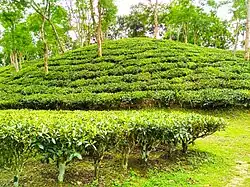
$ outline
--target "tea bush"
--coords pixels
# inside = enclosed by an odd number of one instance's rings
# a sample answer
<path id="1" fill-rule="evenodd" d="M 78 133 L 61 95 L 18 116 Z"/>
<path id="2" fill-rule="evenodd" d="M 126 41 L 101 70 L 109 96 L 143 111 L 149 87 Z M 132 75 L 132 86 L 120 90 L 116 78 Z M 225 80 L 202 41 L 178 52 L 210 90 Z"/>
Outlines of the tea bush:
<path id="1" fill-rule="evenodd" d="M 44 109 L 80 109 L 84 110 L 95 109 L 103 110 L 107 109 L 155 107 L 164 107 L 172 105 L 178 105 L 183 107 L 200 108 L 227 107 L 236 106 L 249 107 L 249 93 L 246 91 L 250 89 L 250 64 L 238 55 L 234 56 L 230 51 L 200 47 L 192 45 L 180 43 L 172 41 L 156 40 L 145 38 L 133 38 L 116 41 L 108 41 L 103 44 L 103 57 L 97 57 L 96 50 L 97 46 L 93 45 L 72 51 L 60 56 L 49 59 L 49 74 L 45 75 L 43 71 L 43 61 L 24 62 L 22 71 L 15 73 L 13 67 L 4 67 L 0 68 L 0 109 L 19 108 Z"/>
<path id="2" fill-rule="evenodd" d="M 125 170 L 128 165 L 128 158 L 131 151 L 137 147 L 140 149 L 143 162 L 147 162 L 150 152 L 160 145 L 164 145 L 176 149 L 180 144 L 184 153 L 187 153 L 188 145 L 194 143 L 197 138 L 201 138 L 212 134 L 215 132 L 224 128 L 226 124 L 224 119 L 190 113 L 170 112 L 158 111 L 89 111 L 83 112 L 77 111 L 73 112 L 63 111 L 35 111 L 21 110 L 17 112 L 16 110 L 0 111 L 0 167 L 9 168 L 13 174 L 15 183 L 17 183 L 26 161 L 34 156 L 34 154 L 41 154 L 46 162 L 53 161 L 57 164 L 58 170 L 58 181 L 63 182 L 66 166 L 75 158 L 81 159 L 86 156 L 93 159 L 95 171 L 94 174 L 98 180 L 100 164 L 105 153 L 108 152 L 120 151 L 122 154 L 122 165 Z"/>

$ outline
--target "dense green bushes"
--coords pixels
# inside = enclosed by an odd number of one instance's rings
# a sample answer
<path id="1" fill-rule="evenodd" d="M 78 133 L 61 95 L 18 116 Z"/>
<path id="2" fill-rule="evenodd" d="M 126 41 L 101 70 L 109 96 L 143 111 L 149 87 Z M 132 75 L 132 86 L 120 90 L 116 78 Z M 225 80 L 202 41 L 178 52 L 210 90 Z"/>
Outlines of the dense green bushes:
<path id="1" fill-rule="evenodd" d="M 250 90 L 250 64 L 237 56 L 235 58 L 230 51 L 206 48 L 169 41 L 146 39 L 134 39 L 104 42 L 104 52 L 103 57 L 97 57 L 95 45 L 69 52 L 64 55 L 52 58 L 49 63 L 49 75 L 43 74 L 43 61 L 29 62 L 23 65 L 23 69 L 17 73 L 13 72 L 10 67 L 0 68 L 0 108 L 4 109 L 13 108 L 56 109 L 107 109 L 111 107 L 112 109 L 121 108 L 140 108 L 149 104 L 149 106 L 168 106 L 171 104 L 179 105 L 183 107 L 202 107 L 249 106 L 249 94 L 243 90 Z"/>
<path id="2" fill-rule="evenodd" d="M 95 177 L 98 179 L 100 163 L 105 153 L 117 151 L 122 154 L 122 165 L 125 170 L 128 165 L 128 159 L 129 155 L 136 147 L 140 150 L 143 161 L 147 162 L 149 157 L 149 153 L 160 145 L 166 145 L 169 149 L 169 154 L 180 145 L 184 153 L 187 151 L 188 145 L 193 143 L 198 138 L 204 137 L 224 128 L 225 124 L 223 119 L 195 114 L 190 114 L 175 112 L 170 113 L 162 111 L 124 111 L 102 112 L 90 111 L 92 112 L 70 112 L 34 111 L 23 110 L 19 111 L 0 111 L 0 166 L 8 168 L 12 171 L 16 183 L 17 183 L 25 163 L 30 158 L 36 154 L 40 154 L 44 156 L 44 161 L 48 162 L 53 160 L 57 164 L 58 170 L 58 181 L 62 183 L 66 165 L 75 158 L 81 159 L 87 156 L 93 159 Z"/>
<path id="3" fill-rule="evenodd" d="M 3 95 L 4 100 L 0 100 L 0 109 L 4 109 L 8 108 L 17 109 L 27 108 L 34 109 L 51 109 L 56 110 L 60 109 L 81 110 L 100 110 L 123 109 L 138 109 L 150 107 L 171 107 L 177 105 L 186 108 L 201 108 L 208 109 L 222 107 L 233 107 L 231 106 L 249 107 L 250 99 L 250 94 L 248 90 L 217 89 L 201 89 L 203 90 L 189 91 L 185 90 L 177 91 L 166 90 L 154 91 L 140 91 L 128 92 L 106 93 L 93 94 L 89 92 L 78 93 L 70 94 L 72 93 L 50 94 L 32 94 L 24 96 L 19 94 Z"/>

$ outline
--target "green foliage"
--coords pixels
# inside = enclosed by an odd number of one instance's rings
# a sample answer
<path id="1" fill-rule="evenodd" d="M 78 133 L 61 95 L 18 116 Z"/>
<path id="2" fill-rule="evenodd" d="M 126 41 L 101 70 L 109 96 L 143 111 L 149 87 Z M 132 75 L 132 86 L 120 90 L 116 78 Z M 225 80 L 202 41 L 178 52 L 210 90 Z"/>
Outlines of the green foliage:
<path id="1" fill-rule="evenodd" d="M 49 14 L 49 18 L 54 25 L 58 34 L 59 38 L 66 43 L 66 42 L 70 42 L 70 38 L 68 36 L 68 31 L 70 30 L 70 26 L 68 20 L 68 13 L 65 8 L 59 5 L 57 5 L 53 2 L 50 6 L 51 6 L 50 12 L 47 14 Z M 37 56 L 41 58 L 43 57 L 43 42 L 41 38 L 41 26 L 43 21 L 40 14 L 36 12 L 35 13 L 29 14 L 27 17 L 26 22 L 28 26 L 29 30 L 26 32 L 31 33 L 32 33 L 36 39 L 36 44 L 35 42 Z M 50 52 L 50 55 L 54 55 L 59 54 L 60 50 L 60 49 L 57 42 L 58 42 L 53 29 L 48 21 L 45 23 L 45 27 L 46 39 L 48 43 Z M 45 9 L 41 3 L 41 10 Z"/>
<path id="2" fill-rule="evenodd" d="M 221 20 L 217 15 L 218 9 L 223 3 L 216 3 L 214 0 L 207 3 L 201 1 L 200 3 L 189 0 L 173 0 L 169 4 L 159 3 L 157 10 L 158 14 L 159 35 L 167 39 L 188 43 L 190 43 L 201 46 L 228 49 L 234 40 L 230 31 L 230 27 L 229 22 Z M 117 17 L 117 23 L 110 28 L 110 38 L 114 39 L 128 37 L 143 37 L 151 35 L 152 36 L 154 29 L 154 8 L 153 3 L 140 3 L 131 7 L 130 13 L 131 14 Z M 203 4 L 203 6 L 199 6 L 199 4 Z"/>
<path id="3" fill-rule="evenodd" d="M 102 30 L 105 34 L 107 32 L 109 25 L 115 21 L 117 10 L 118 12 L 117 7 L 114 2 L 114 0 L 100 0 L 101 5 L 102 9 L 103 12 L 101 13 L 103 14 L 102 17 Z"/>
<path id="4" fill-rule="evenodd" d="M 111 34 L 110 38 L 123 38 L 127 36 L 130 37 L 144 37 L 149 34 L 153 34 L 154 30 L 154 11 L 155 7 L 153 4 L 149 3 L 149 5 L 145 3 L 141 3 L 131 6 L 130 14 L 128 15 L 118 16 L 117 19 L 116 25 L 112 27 L 109 29 Z M 158 6 L 158 10 L 159 14 L 158 16 L 158 20 L 161 30 L 166 28 L 165 27 L 165 21 L 166 17 L 168 14 L 168 10 L 169 6 L 166 4 L 159 3 Z M 162 34 L 162 30 L 160 34 L 161 36 Z"/>
<path id="5" fill-rule="evenodd" d="M 39 61 L 28 62 L 23 65 L 23 70 L 13 75 L 12 67 L 4 67 L 0 68 L 0 75 L 1 79 L 0 88 L 0 108 L 4 109 L 15 108 L 48 109 L 82 109 L 86 110 L 95 109 L 101 110 L 106 109 L 156 107 L 166 107 L 176 105 L 184 107 L 199 108 L 212 108 L 236 106 L 249 107 L 250 94 L 248 91 L 250 88 L 250 65 L 241 58 L 235 56 L 229 51 L 215 49 L 203 48 L 191 45 L 187 45 L 171 41 L 146 39 L 126 39 L 118 41 L 109 41 L 104 43 L 104 52 L 101 58 L 96 56 L 96 45 L 93 45 L 67 53 L 64 55 L 50 59 L 50 73 L 44 76 L 43 69 L 43 62 Z"/>
<path id="6" fill-rule="evenodd" d="M 15 55 L 16 60 L 22 61 L 24 58 L 29 59 L 33 58 L 32 57 L 32 41 L 31 35 L 29 32 L 27 35 L 27 27 L 26 23 L 20 23 L 24 16 L 23 9 L 16 5 L 13 1 L 9 0 L 4 0 L 0 2 L 0 24 L 3 30 L 3 34 L 0 38 L 0 45 L 3 49 L 3 51 L 4 55 L 2 59 L 4 60 L 6 65 L 7 64 L 14 63 L 14 61 L 10 56 L 14 57 Z M 26 57 L 30 55 L 31 55 L 31 57 Z"/>
<path id="7" fill-rule="evenodd" d="M 23 170 L 24 166 L 28 159 L 33 157 L 35 155 L 34 144 L 36 137 L 38 134 L 37 127 L 28 125 L 31 123 L 38 123 L 33 119 L 26 119 L 14 118 L 14 115 L 10 113 L 10 114 L 7 113 L 3 116 L 1 115 L 0 144 L 1 149 L 0 154 L 0 167 L 6 168 L 13 176 L 14 182 L 14 186 L 18 186 L 19 178 Z"/>
<path id="8" fill-rule="evenodd" d="M 66 165 L 74 158 L 82 159 L 82 156 L 88 156 L 94 160 L 95 173 L 95 177 L 99 179 L 99 167 L 105 152 L 121 150 L 123 157 L 123 163 L 126 169 L 128 161 L 128 155 L 135 147 L 139 147 L 142 153 L 142 159 L 147 162 L 150 151 L 154 149 L 159 145 L 168 145 L 173 142 L 176 148 L 178 144 L 182 144 L 183 150 L 187 151 L 188 145 L 194 142 L 197 138 L 204 137 L 224 128 L 226 123 L 223 119 L 195 114 L 187 114 L 179 112 L 168 113 L 163 111 L 106 111 L 100 112 L 96 111 L 86 112 L 79 112 L 81 111 L 71 112 L 61 111 L 57 112 L 47 111 L 35 111 L 21 110 L 17 112 L 9 110 L 10 111 L 1 111 L 0 116 L 0 149 L 1 147 L 0 158 L 1 164 L 15 171 L 19 172 L 13 176 L 19 176 L 27 159 L 32 158 L 32 154 L 36 152 L 41 153 L 44 157 L 44 161 L 54 160 L 57 164 L 59 172 L 58 181 L 62 183 Z"/>
<path id="9" fill-rule="evenodd" d="M 212 11 L 210 13 L 206 13 L 203 9 L 195 5 L 190 1 L 173 1 L 169 9 L 169 15 L 168 13 L 165 20 L 166 24 L 167 30 L 165 37 L 175 40 L 188 43 L 192 43 L 200 46 L 213 47 L 227 49 L 231 46 L 232 36 L 229 30 L 229 24 L 225 21 L 223 21 L 217 17 L 216 13 Z M 210 1 L 210 6 L 216 6 L 214 1 Z"/>

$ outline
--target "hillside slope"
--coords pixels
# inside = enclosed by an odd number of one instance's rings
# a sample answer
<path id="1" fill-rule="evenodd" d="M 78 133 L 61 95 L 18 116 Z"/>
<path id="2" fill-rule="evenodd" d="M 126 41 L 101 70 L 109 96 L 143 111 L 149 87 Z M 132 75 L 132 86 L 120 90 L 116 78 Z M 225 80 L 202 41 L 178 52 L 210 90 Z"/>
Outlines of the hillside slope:
<path id="1" fill-rule="evenodd" d="M 103 57 L 97 57 L 97 46 L 93 45 L 77 50 L 69 52 L 64 55 L 50 59 L 49 64 L 49 75 L 44 74 L 42 61 L 28 62 L 23 65 L 23 69 L 17 74 L 12 67 L 8 67 L 0 68 L 0 108 L 4 109 L 13 108 L 54 109 L 107 109 L 153 107 L 163 107 L 171 105 L 179 105 L 183 107 L 201 108 L 205 107 L 246 106 L 250 105 L 250 63 L 239 57 L 234 57 L 231 52 L 217 49 L 204 48 L 192 45 L 184 44 L 172 41 L 157 40 L 142 38 L 136 38 L 132 39 L 125 39 L 117 41 L 109 41 L 104 43 Z"/>

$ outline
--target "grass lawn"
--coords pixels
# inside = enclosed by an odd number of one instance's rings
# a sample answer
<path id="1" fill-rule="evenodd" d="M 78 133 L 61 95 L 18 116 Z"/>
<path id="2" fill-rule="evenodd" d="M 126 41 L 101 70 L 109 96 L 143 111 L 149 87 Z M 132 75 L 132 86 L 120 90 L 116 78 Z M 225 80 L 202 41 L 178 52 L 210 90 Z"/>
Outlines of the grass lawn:
<path id="1" fill-rule="evenodd" d="M 219 132 L 207 138 L 198 140 L 195 145 L 191 146 L 188 155 L 183 155 L 177 150 L 172 158 L 168 158 L 165 153 L 164 147 L 161 147 L 151 154 L 149 163 L 146 167 L 139 159 L 139 155 L 136 151 L 131 155 L 130 162 L 130 169 L 127 173 L 120 170 L 120 158 L 119 154 L 115 155 L 111 155 L 107 154 L 104 159 L 101 170 L 101 182 L 102 186 L 136 186 L 140 187 L 167 186 L 216 186 L 220 187 L 229 186 L 233 184 L 245 186 L 250 186 L 250 112 L 246 110 L 233 110 L 224 112 L 220 111 L 207 112 L 201 111 L 195 111 L 195 112 L 208 114 L 223 117 L 230 123 L 225 131 Z M 52 187 L 56 186 L 57 172 L 55 164 L 42 164 L 37 158 L 30 161 L 27 165 L 24 173 L 20 182 L 21 186 L 47 186 Z M 65 181 L 64 186 L 71 186 L 75 185 L 80 186 L 95 186 L 94 182 L 91 183 L 93 175 L 92 161 L 86 158 L 82 161 L 76 161 L 76 163 L 69 165 L 66 172 Z M 10 176 L 7 171 L 0 170 L 0 186 L 10 186 Z"/>

